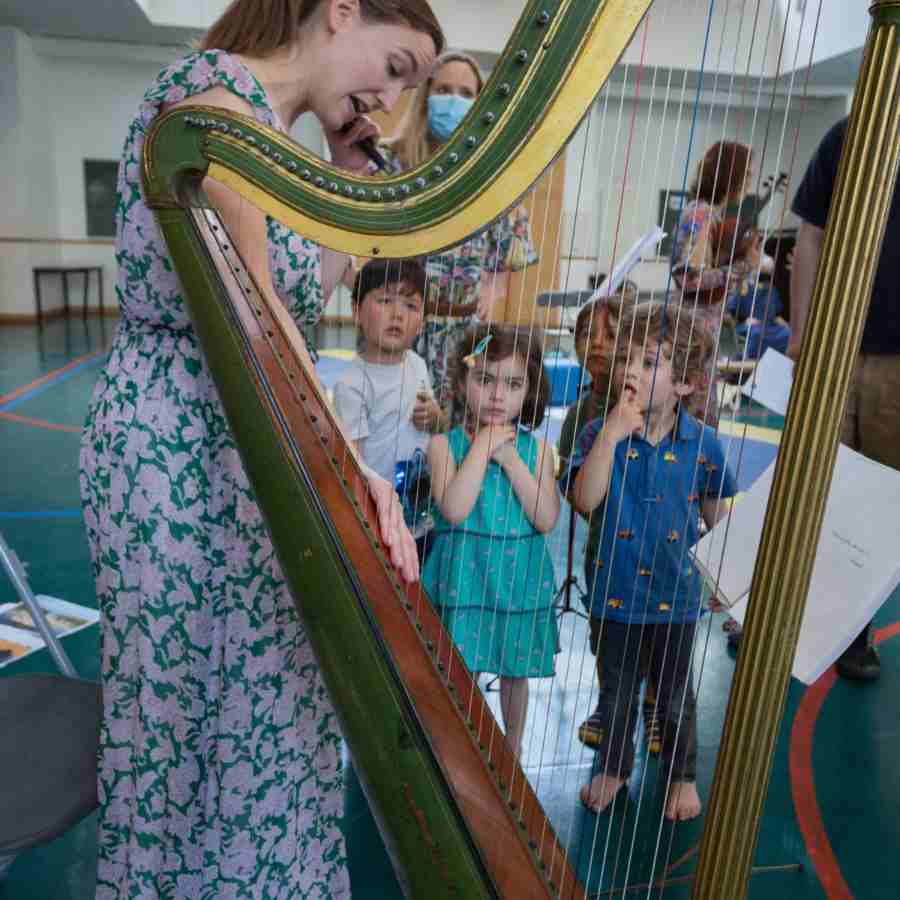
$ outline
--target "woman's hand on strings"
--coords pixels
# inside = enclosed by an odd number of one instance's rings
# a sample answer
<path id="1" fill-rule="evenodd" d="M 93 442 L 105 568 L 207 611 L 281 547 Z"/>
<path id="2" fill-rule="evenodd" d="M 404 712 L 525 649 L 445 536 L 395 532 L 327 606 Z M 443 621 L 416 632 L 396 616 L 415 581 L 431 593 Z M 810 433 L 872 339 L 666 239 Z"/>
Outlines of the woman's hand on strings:
<path id="1" fill-rule="evenodd" d="M 404 521 L 401 503 L 391 484 L 373 472 L 367 472 L 369 490 L 376 504 L 379 530 L 382 541 L 390 550 L 391 559 L 406 582 L 417 582 L 419 577 L 419 565 L 415 542 Z"/>
<path id="2" fill-rule="evenodd" d="M 341 129 L 326 132 L 325 136 L 329 145 L 332 161 L 335 166 L 352 172 L 361 173 L 367 170 L 370 162 L 369 157 L 366 153 L 358 144 L 361 140 L 371 139 L 377 144 L 381 134 L 379 126 L 365 115 L 360 115 L 348 125 Z"/>

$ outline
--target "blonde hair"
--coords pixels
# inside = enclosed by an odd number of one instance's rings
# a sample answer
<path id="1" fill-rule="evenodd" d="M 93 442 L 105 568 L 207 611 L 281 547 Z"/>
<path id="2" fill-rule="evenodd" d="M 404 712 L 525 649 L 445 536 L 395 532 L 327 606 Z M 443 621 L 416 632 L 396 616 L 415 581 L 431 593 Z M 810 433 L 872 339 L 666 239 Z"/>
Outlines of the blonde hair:
<path id="1" fill-rule="evenodd" d="M 262 57 L 292 42 L 296 37 L 299 29 L 323 0 L 234 0 L 204 35 L 199 46 L 200 50 L 216 49 L 258 57 Z M 437 54 L 441 52 L 445 44 L 443 32 L 427 0 L 359 0 L 361 15 L 365 20 L 389 23 L 403 23 L 430 36 L 434 42 Z"/>
<path id="2" fill-rule="evenodd" d="M 404 170 L 413 169 L 434 153 L 437 143 L 429 140 L 427 119 L 428 115 L 428 97 L 435 77 L 443 66 L 452 62 L 462 62 L 469 65 L 475 75 L 479 95 L 484 86 L 484 77 L 476 60 L 468 54 L 456 51 L 450 51 L 439 56 L 435 62 L 429 77 L 418 86 L 402 120 L 398 135 L 386 143 L 397 157 Z"/>

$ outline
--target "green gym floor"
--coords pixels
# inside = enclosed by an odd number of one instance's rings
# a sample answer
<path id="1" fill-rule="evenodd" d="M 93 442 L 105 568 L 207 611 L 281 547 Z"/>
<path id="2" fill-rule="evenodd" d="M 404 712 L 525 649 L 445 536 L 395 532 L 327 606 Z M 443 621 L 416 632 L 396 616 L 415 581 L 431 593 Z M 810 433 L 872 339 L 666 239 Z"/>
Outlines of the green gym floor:
<path id="1" fill-rule="evenodd" d="M 791 683 L 756 854 L 756 866 L 777 868 L 752 877 L 750 898 L 855 898 L 874 900 L 900 897 L 900 870 L 893 863 L 900 847 L 900 693 L 896 689 L 900 667 L 900 594 L 897 590 L 876 618 L 883 670 L 880 682 L 870 685 L 846 684 L 829 671 L 810 689 Z M 0 487 L 0 531 L 25 564 L 35 592 L 95 607 L 94 589 L 80 508 L 78 478 L 79 431 L 115 322 L 74 319 L 49 321 L 42 330 L 30 326 L 0 328 L 0 453 L 4 475 Z M 562 646 L 553 682 L 534 681 L 523 762 L 562 840 L 570 845 L 582 877 L 589 878 L 591 890 L 607 896 L 687 897 L 703 821 L 660 828 L 661 801 L 656 790 L 657 764 L 651 760 L 632 777 L 631 796 L 599 819 L 580 807 L 576 791 L 590 773 L 590 760 L 573 735 L 590 701 L 582 658 L 585 636 L 584 619 L 563 615 Z M 85 900 L 94 896 L 97 821 L 94 815 L 51 844 L 20 855 L 0 889 L 1 900 Z M 355 900 L 391 900 L 401 895 L 371 815 L 350 767 L 345 807 L 345 826 Z M 699 679 L 700 794 L 707 798 L 733 667 L 718 616 L 708 619 L 708 648 Z M 740 486 L 745 487 L 773 457 L 780 421 L 752 408 L 744 414 L 751 425 Z M 98 631 L 92 626 L 65 639 L 64 645 L 82 677 L 99 679 Z M 0 668 L 0 676 L 55 669 L 47 652 L 41 650 Z M 551 543 L 563 566 L 565 513 Z M 11 585 L 0 577 L 0 604 L 16 599 Z M 663 890 L 645 883 L 664 875 L 675 882 Z M 323 358 L 323 371 L 341 362 L 341 353 Z M 555 747 L 551 762 L 541 745 Z M 348 334 L 331 339 L 347 347 Z M 622 885 L 645 885 L 625 894 Z"/>

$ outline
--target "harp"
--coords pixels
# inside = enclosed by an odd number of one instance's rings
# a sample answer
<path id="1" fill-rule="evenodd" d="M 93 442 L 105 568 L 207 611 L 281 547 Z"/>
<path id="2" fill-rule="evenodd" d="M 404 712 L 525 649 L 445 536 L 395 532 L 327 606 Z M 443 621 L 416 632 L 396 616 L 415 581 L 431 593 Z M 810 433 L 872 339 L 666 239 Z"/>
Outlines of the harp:
<path id="1" fill-rule="evenodd" d="M 297 332 L 282 310 L 267 306 L 198 187 L 205 175 L 222 182 L 263 211 L 324 246 L 364 256 L 407 257 L 452 247 L 502 214 L 545 171 L 584 116 L 643 18 L 652 0 L 551 0 L 528 3 L 487 85 L 460 131 L 423 167 L 386 180 L 348 176 L 253 120 L 209 107 L 170 111 L 158 123 L 145 148 L 144 182 L 191 306 L 194 323 L 284 570 L 309 632 L 349 745 L 409 897 L 584 897 L 592 895 L 555 830 L 426 596 L 398 580 L 373 529 L 373 508 L 363 479 L 320 392 L 296 354 Z M 799 368 L 754 580 L 754 600 L 731 694 L 694 887 L 694 897 L 741 897 L 745 889 L 834 457 L 839 420 L 864 315 L 898 153 L 897 40 L 900 6 L 891 0 L 872 5 L 873 23 L 850 123 L 805 352 Z M 789 519 L 796 540 L 789 546 L 775 537 Z M 858 212 L 864 202 L 871 212 L 861 221 Z"/>

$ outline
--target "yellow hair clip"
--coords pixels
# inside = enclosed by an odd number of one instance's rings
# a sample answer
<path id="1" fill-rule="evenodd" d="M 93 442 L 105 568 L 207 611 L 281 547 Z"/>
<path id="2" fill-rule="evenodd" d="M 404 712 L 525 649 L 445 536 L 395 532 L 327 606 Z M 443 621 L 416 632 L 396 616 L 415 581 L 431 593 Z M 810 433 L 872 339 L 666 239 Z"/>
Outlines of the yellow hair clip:
<path id="1" fill-rule="evenodd" d="M 470 369 L 474 368 L 476 358 L 485 352 L 492 338 L 492 334 L 489 333 L 478 343 L 472 353 L 463 358 L 463 363 Z"/>

